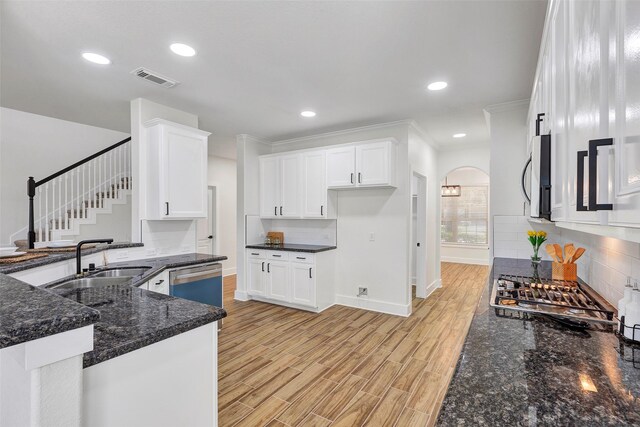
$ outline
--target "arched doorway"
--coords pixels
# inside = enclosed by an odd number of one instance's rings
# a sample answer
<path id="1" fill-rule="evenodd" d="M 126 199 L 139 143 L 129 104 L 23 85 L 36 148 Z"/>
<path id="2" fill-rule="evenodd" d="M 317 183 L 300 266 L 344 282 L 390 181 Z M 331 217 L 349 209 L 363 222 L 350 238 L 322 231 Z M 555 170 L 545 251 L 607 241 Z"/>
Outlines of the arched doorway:
<path id="1" fill-rule="evenodd" d="M 466 264 L 489 265 L 490 259 L 491 226 L 490 216 L 489 175 L 480 169 L 473 167 L 459 167 L 449 172 L 442 178 L 440 207 L 441 243 L 440 253 L 441 261 Z"/>

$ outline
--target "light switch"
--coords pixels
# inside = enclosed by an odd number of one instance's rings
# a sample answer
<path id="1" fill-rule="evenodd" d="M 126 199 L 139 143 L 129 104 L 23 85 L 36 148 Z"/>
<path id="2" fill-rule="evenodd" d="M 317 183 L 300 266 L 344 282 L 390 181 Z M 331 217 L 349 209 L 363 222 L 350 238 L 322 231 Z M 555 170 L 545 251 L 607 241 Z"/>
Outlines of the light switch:
<path id="1" fill-rule="evenodd" d="M 375 234 L 374 232 L 370 232 L 370 235 L 369 240 L 371 241 L 375 241 Z"/>

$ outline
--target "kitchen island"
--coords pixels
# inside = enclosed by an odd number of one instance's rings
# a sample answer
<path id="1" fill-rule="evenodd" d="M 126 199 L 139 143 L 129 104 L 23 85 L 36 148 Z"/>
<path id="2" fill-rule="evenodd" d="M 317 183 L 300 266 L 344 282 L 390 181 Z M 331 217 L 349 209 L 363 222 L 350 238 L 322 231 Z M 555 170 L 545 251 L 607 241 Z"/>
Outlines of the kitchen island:
<path id="1" fill-rule="evenodd" d="M 217 321 L 226 316 L 226 312 L 221 308 L 181 299 L 136 287 L 167 269 L 222 261 L 227 257 L 199 254 L 185 254 L 109 264 L 108 268 L 139 266 L 148 267 L 145 272 L 125 283 L 95 288 L 63 289 L 49 289 L 45 286 L 32 286 L 0 273 L 0 335 L 3 353 L 0 358 L 3 391 L 14 390 L 12 400 L 0 393 L 0 420 L 29 424 L 37 412 L 40 418 L 65 414 L 64 425 L 106 425 L 141 425 L 146 422 L 155 425 L 176 425 L 186 420 L 192 425 L 214 425 L 217 415 Z M 25 409 L 17 408 L 15 391 L 30 383 L 35 368 L 48 372 L 53 362 L 58 364 L 55 377 L 38 389 L 27 388 L 20 399 Z M 65 341 L 57 337 L 82 330 L 83 346 L 77 345 L 72 354 L 65 348 Z M 43 397 L 55 396 L 57 391 L 59 407 L 51 411 L 50 402 L 43 403 L 45 412 L 39 407 L 32 407 Z M 38 348 L 52 351 L 54 355 L 63 350 L 67 352 L 50 363 Z M 22 354 L 29 351 L 38 364 L 21 362 Z M 16 369 L 25 372 L 18 379 L 15 374 Z M 55 346 L 50 343 L 53 338 L 60 340 Z M 71 278 L 57 278 L 54 284 Z M 71 336 L 72 342 L 78 342 L 77 336 Z M 61 390 L 60 381 L 67 387 Z"/>
<path id="2" fill-rule="evenodd" d="M 496 258 L 485 290 L 480 300 L 454 373 L 439 414 L 437 425 L 448 426 L 466 425 L 485 426 L 640 426 L 640 347 L 631 346 L 621 341 L 614 333 L 596 330 L 573 330 L 540 316 L 521 314 L 511 317 L 500 317 L 489 303 L 493 280 L 501 274 L 514 274 L 532 276 L 531 261 Z M 541 277 L 550 277 L 550 263 L 543 263 L 539 269 Z"/>

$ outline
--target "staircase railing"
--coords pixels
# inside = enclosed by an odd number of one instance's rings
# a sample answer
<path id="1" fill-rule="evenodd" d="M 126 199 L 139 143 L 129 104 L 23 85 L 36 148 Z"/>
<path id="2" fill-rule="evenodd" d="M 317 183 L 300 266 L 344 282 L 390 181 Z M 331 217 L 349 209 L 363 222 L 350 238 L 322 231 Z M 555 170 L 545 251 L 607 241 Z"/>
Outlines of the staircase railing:
<path id="1" fill-rule="evenodd" d="M 27 184 L 27 194 L 29 199 L 28 240 L 28 247 L 33 249 L 37 236 L 39 241 L 48 240 L 51 232 L 56 230 L 69 229 L 74 218 L 86 218 L 88 208 L 96 208 L 103 207 L 105 199 L 117 198 L 119 190 L 131 190 L 131 162 L 130 137 L 123 140 L 77 162 L 39 181 L 35 181 L 33 177 L 29 177 Z M 38 229 L 36 234 L 36 224 L 34 202 L 36 195 L 38 202 Z"/>

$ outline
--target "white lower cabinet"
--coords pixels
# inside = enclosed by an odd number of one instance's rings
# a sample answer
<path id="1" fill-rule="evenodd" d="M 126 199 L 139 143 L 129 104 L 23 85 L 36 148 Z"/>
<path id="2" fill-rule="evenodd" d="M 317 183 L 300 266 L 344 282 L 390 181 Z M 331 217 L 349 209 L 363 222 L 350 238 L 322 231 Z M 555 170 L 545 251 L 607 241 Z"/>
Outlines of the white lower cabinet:
<path id="1" fill-rule="evenodd" d="M 301 263 L 291 262 L 291 277 L 292 281 L 291 286 L 292 294 L 291 299 L 293 303 L 312 306 L 316 306 L 316 288 L 314 272 L 314 264 Z"/>
<path id="2" fill-rule="evenodd" d="M 334 251 L 327 251 L 319 253 L 306 253 L 247 249 L 247 292 L 253 299 L 314 311 L 322 311 L 333 304 L 334 296 L 333 286 L 334 282 Z"/>

